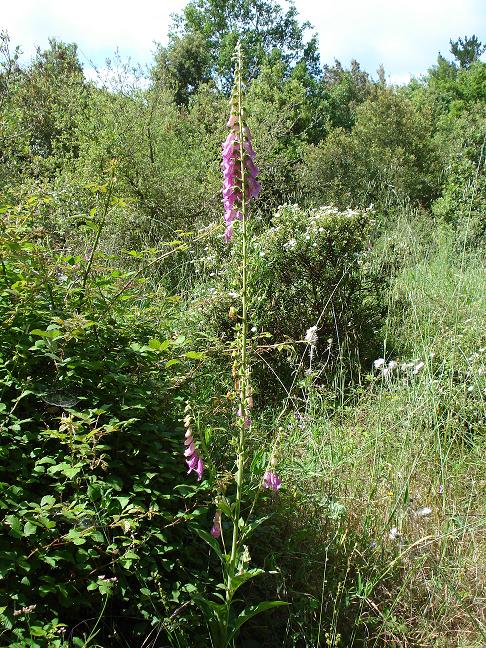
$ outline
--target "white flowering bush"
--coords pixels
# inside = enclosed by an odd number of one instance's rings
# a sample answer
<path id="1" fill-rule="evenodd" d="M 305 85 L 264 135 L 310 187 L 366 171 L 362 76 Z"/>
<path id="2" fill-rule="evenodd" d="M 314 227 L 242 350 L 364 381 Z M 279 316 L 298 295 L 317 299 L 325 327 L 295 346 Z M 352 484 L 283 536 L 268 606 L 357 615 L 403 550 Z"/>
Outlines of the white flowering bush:
<path id="1" fill-rule="evenodd" d="M 381 325 L 384 303 L 381 293 L 386 281 L 375 269 L 371 259 L 370 229 L 372 224 L 372 210 L 341 211 L 331 205 L 306 211 L 297 205 L 282 205 L 275 214 L 269 227 L 253 238 L 250 250 L 252 277 L 249 287 L 254 338 L 261 341 L 263 332 L 271 335 L 264 341 L 267 346 L 289 343 L 296 351 L 291 360 L 283 354 L 265 355 L 282 379 L 288 378 L 295 369 L 294 360 L 305 358 L 301 366 L 308 369 L 310 360 L 313 369 L 320 370 L 324 365 L 330 370 L 337 360 L 344 358 L 348 367 L 362 361 L 368 364 L 374 359 L 375 341 Z M 232 269 L 228 264 L 215 292 L 208 316 L 220 334 L 230 333 L 226 324 L 228 309 L 236 302 L 232 297 Z M 313 328 L 312 343 L 306 339 L 306 332 Z M 269 378 L 267 370 L 265 380 Z"/>

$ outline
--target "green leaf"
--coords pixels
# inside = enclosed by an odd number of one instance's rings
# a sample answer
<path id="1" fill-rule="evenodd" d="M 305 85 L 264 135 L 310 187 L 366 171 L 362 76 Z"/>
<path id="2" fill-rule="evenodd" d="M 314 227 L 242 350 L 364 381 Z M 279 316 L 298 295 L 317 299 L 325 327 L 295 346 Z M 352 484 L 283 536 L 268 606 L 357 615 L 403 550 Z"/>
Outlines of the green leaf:
<path id="1" fill-rule="evenodd" d="M 124 496 L 120 496 L 113 498 L 117 500 L 118 500 L 120 504 L 122 510 L 126 508 L 130 501 L 130 497 Z"/>
<path id="2" fill-rule="evenodd" d="M 54 474 L 60 472 L 70 479 L 74 477 L 82 470 L 83 464 L 79 463 L 73 466 L 72 466 L 66 462 L 61 463 L 50 467 L 47 472 L 50 474 Z"/>
<path id="3" fill-rule="evenodd" d="M 61 332 L 57 329 L 53 329 L 44 331 L 38 329 L 34 329 L 30 331 L 31 336 L 32 335 L 37 335 L 37 336 L 49 338 L 54 339 L 60 336 Z"/>
<path id="4" fill-rule="evenodd" d="M 10 618 L 6 615 L 0 612 L 0 625 L 7 630 L 11 630 L 13 628 L 13 624 Z"/>
<path id="5" fill-rule="evenodd" d="M 166 340 L 162 342 L 156 339 L 150 339 L 148 343 L 148 347 L 151 349 L 158 351 L 163 351 L 167 349 L 171 344 L 171 340 Z"/>
<path id="6" fill-rule="evenodd" d="M 15 537 L 19 538 L 23 535 L 21 523 L 19 518 L 14 515 L 9 515 L 5 517 L 5 521 L 11 528 L 11 532 Z"/>
<path id="7" fill-rule="evenodd" d="M 225 559 L 218 542 L 212 535 L 205 530 L 194 526 L 196 532 L 215 552 L 221 560 L 223 564 L 227 564 L 226 563 Z"/>
<path id="8" fill-rule="evenodd" d="M 46 637 L 46 631 L 40 626 L 31 626 L 30 625 L 29 630 L 32 636 L 39 637 Z"/>
<path id="9" fill-rule="evenodd" d="M 190 351 L 184 354 L 187 359 L 191 359 L 198 360 L 203 359 L 206 355 L 202 352 Z"/>
<path id="10" fill-rule="evenodd" d="M 52 495 L 47 495 L 42 498 L 40 503 L 41 507 L 51 508 L 55 503 L 55 499 Z"/>
<path id="11" fill-rule="evenodd" d="M 181 361 L 177 359 L 171 359 L 165 363 L 165 366 L 168 367 L 172 366 L 176 364 L 181 364 Z"/>
<path id="12" fill-rule="evenodd" d="M 218 507 L 228 518 L 232 518 L 233 514 L 232 508 L 231 507 L 227 500 L 226 499 L 224 500 L 220 500 L 218 503 Z"/>
<path id="13" fill-rule="evenodd" d="M 76 545 L 81 545 L 85 544 L 86 540 L 83 536 L 77 529 L 73 528 L 69 532 L 65 537 L 66 537 L 66 539 L 71 541 Z"/>
<path id="14" fill-rule="evenodd" d="M 36 462 L 36 465 L 40 465 L 48 463 L 53 465 L 54 464 L 56 463 L 54 459 L 50 457 L 43 457 Z"/>
<path id="15" fill-rule="evenodd" d="M 226 621 L 227 615 L 227 603 L 217 604 L 197 594 L 193 594 L 192 598 L 195 603 L 201 610 L 210 631 L 211 637 L 211 643 L 214 648 L 224 648 L 228 645 L 227 636 L 227 625 Z"/>
<path id="16" fill-rule="evenodd" d="M 249 606 L 242 611 L 235 620 L 233 628 L 229 638 L 229 642 L 235 639 L 240 629 L 248 620 L 261 613 L 274 608 L 288 605 L 288 602 L 278 601 L 265 601 L 256 605 Z"/>
<path id="17" fill-rule="evenodd" d="M 239 587 L 248 581 L 257 576 L 265 573 L 263 569 L 258 568 L 254 568 L 243 572 L 243 573 L 235 575 L 231 580 L 231 589 L 233 593 L 236 592 Z"/>
<path id="18" fill-rule="evenodd" d="M 241 540 L 242 542 L 250 536 L 256 528 L 258 528 L 264 521 L 268 520 L 270 516 L 264 516 L 259 518 L 251 523 L 244 526 L 242 533 Z"/>
<path id="19" fill-rule="evenodd" d="M 27 521 L 24 526 L 23 531 L 23 535 L 25 536 L 29 536 L 35 534 L 37 527 L 29 521 Z"/>

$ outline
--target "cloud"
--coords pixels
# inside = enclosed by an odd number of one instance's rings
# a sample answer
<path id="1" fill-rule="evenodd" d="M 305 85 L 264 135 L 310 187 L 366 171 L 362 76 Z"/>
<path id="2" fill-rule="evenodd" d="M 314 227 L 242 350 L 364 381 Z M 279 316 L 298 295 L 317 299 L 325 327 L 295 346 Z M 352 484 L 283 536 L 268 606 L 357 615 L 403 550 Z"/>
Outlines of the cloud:
<path id="1" fill-rule="evenodd" d="M 310 21 L 318 32 L 322 62 L 331 63 L 336 57 L 346 64 L 355 57 L 366 70 L 373 74 L 381 63 L 392 79 L 405 79 L 423 73 L 435 62 L 438 51 L 448 56 L 450 38 L 475 34 L 482 40 L 486 40 L 486 0 L 354 0 L 295 0 L 300 19 Z M 133 3 L 125 3 L 118 0 L 85 0 L 79 3 L 66 0 L 19 0 L 10 3 L 4 0 L 0 17 L 0 28 L 7 28 L 14 44 L 20 44 L 28 61 L 37 46 L 45 47 L 51 35 L 61 40 L 78 43 L 81 62 L 86 63 L 91 59 L 98 67 L 118 49 L 122 57 L 144 64 L 151 61 L 155 41 L 166 43 L 171 13 L 179 13 L 187 0 L 139 0 Z M 286 0 L 278 0 L 284 6 Z"/>
<path id="2" fill-rule="evenodd" d="M 81 58 L 85 57 L 100 65 L 118 49 L 122 56 L 129 56 L 138 62 L 144 63 L 150 60 L 155 41 L 166 42 L 169 26 L 171 22 L 170 14 L 179 12 L 186 3 L 186 0 L 141 0 L 131 3 L 126 3 L 115 0 L 85 0 L 81 2 L 72 2 L 64 0 L 22 0 L 15 2 L 5 2 L 0 17 L 0 28 L 7 29 L 14 44 L 19 44 L 24 52 L 26 58 L 30 58 L 35 51 L 35 45 L 46 47 L 49 37 L 55 37 L 66 42 L 77 42 Z"/>
<path id="3" fill-rule="evenodd" d="M 446 56 L 449 51 L 449 40 L 460 36 L 476 34 L 480 40 L 486 40 L 486 2 L 482 0 L 404 0 L 326 0 L 319 2 L 312 0 L 296 0 L 295 4 L 302 19 L 310 20 L 318 34 L 322 61 L 330 63 L 336 57 L 346 64 L 354 57 L 370 72 L 374 72 L 381 63 L 394 78 L 423 74 L 435 61 L 439 50 Z"/>

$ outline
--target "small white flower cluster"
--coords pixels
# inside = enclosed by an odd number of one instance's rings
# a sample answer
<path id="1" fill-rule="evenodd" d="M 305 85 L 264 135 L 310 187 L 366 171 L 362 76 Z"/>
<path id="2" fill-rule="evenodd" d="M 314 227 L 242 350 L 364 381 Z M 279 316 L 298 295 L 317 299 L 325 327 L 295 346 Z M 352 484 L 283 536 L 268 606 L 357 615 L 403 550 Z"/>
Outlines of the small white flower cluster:
<path id="1" fill-rule="evenodd" d="M 36 608 L 35 604 L 32 605 L 13 611 L 13 616 L 19 616 L 22 614 L 29 614 L 33 612 Z"/>
<path id="2" fill-rule="evenodd" d="M 296 248 L 297 244 L 297 240 L 294 238 L 291 239 L 282 246 L 287 250 L 292 250 Z"/>
<path id="3" fill-rule="evenodd" d="M 432 512 L 432 508 L 427 506 L 423 506 L 415 511 L 411 511 L 411 514 L 416 518 L 426 518 L 430 516 Z M 401 537 L 401 533 L 397 527 L 393 527 L 388 531 L 388 536 L 389 540 L 394 541 L 400 541 Z"/>
<path id="4" fill-rule="evenodd" d="M 432 512 L 432 508 L 428 507 L 429 506 L 425 506 L 420 508 L 414 512 L 414 515 L 418 518 L 428 517 Z"/>
<path id="5" fill-rule="evenodd" d="M 399 532 L 397 527 L 392 527 L 389 532 L 388 536 L 390 540 L 395 540 L 400 536 L 400 532 Z"/>
<path id="6" fill-rule="evenodd" d="M 312 346 L 316 345 L 318 341 L 317 330 L 317 325 L 314 325 L 307 330 L 305 336 L 305 342 L 306 342 Z"/>
<path id="7" fill-rule="evenodd" d="M 382 377 L 387 378 L 391 378 L 391 376 L 400 372 L 403 374 L 415 376 L 421 372 L 425 366 L 425 362 L 419 360 L 415 360 L 407 362 L 399 362 L 395 360 L 391 360 L 387 363 L 384 358 L 377 358 L 373 364 L 375 370 L 381 373 Z"/>
<path id="8" fill-rule="evenodd" d="M 259 252 L 262 257 L 266 247 L 278 245 L 278 250 L 290 253 L 303 249 L 308 252 L 311 248 L 318 248 L 321 240 L 329 236 L 335 227 L 335 219 L 339 219 L 343 223 L 351 222 L 357 217 L 365 215 L 369 220 L 369 214 L 373 212 L 372 204 L 368 208 L 358 210 L 349 208 L 342 210 L 333 205 L 325 205 L 307 210 L 296 204 L 283 204 L 278 208 L 272 221 L 272 226 L 266 231 L 264 240 L 259 243 L 255 249 L 257 253 L 259 247 L 264 248 Z M 289 223 L 297 216 L 298 229 L 289 229 Z M 300 228 L 301 217 L 305 223 L 305 229 Z M 357 254 L 357 261 L 361 262 L 361 254 Z"/>

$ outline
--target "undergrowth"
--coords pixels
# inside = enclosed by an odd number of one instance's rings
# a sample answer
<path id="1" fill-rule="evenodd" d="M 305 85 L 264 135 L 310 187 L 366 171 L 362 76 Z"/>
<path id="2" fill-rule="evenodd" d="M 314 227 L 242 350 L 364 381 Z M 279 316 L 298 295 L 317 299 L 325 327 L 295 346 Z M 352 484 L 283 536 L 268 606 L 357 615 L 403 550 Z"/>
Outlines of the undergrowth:
<path id="1" fill-rule="evenodd" d="M 486 346 L 483 325 L 486 314 L 484 262 L 479 254 L 463 255 L 445 234 L 421 261 L 406 264 L 393 281 L 384 333 L 383 358 L 363 372 L 360 387 L 340 398 L 315 384 L 299 395 L 290 414 L 280 421 L 281 455 L 285 460 L 284 480 L 288 487 L 278 503 L 274 522 L 280 548 L 264 558 L 279 565 L 281 585 L 294 603 L 286 627 L 283 645 L 269 638 L 266 645 L 313 646 L 479 646 L 485 637 L 484 600 L 484 574 L 481 567 L 486 528 L 482 498 L 485 482 L 482 461 L 484 445 Z"/>

